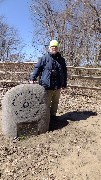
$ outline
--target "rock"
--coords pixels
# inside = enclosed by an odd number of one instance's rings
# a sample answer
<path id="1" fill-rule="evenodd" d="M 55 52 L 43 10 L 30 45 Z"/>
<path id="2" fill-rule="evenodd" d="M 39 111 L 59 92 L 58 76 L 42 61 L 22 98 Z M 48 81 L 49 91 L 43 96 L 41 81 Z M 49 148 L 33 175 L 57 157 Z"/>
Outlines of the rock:
<path id="1" fill-rule="evenodd" d="M 12 88 L 8 91 L 7 92 L 3 98 L 2 103 L 2 126 L 3 134 L 7 136 L 8 137 L 13 137 L 13 138 L 21 134 L 20 132 L 22 125 L 25 129 L 23 130 L 28 131 L 28 127 L 29 127 L 29 131 L 33 131 L 30 133 L 34 133 L 35 135 L 46 132 L 47 131 L 49 127 L 50 115 L 49 106 L 48 108 L 47 94 L 44 88 L 41 86 L 37 84 L 21 84 L 23 85 L 19 85 Z M 25 134 L 27 133 L 25 132 L 24 132 Z M 27 125 L 27 130 L 26 128 Z"/>

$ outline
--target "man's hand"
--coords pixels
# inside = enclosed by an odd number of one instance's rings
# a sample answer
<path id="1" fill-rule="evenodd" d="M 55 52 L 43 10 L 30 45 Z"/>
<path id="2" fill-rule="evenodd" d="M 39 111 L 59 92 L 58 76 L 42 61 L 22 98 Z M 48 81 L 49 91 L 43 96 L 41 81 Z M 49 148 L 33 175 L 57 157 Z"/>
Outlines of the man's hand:
<path id="1" fill-rule="evenodd" d="M 30 84 L 34 84 L 34 81 L 29 81 Z"/>

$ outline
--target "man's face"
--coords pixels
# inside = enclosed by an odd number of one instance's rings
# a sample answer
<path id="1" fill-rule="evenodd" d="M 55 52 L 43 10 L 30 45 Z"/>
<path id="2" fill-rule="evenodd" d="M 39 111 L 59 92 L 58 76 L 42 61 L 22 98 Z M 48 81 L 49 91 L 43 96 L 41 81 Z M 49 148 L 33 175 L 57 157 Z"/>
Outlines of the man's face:
<path id="1" fill-rule="evenodd" d="M 58 51 L 58 47 L 56 46 L 53 46 L 49 47 L 49 49 L 52 54 L 56 54 Z"/>

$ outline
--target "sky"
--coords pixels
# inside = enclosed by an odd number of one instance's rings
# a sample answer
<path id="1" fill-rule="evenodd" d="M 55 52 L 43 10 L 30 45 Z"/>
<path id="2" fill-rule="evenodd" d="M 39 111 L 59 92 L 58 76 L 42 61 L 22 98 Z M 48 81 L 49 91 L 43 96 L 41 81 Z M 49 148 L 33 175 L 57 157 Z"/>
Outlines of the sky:
<path id="1" fill-rule="evenodd" d="M 23 40 L 26 45 L 27 43 L 26 49 L 25 47 L 25 51 L 26 53 L 28 58 L 31 55 L 29 54 L 33 54 L 33 50 L 34 52 L 32 45 L 33 28 L 31 18 L 30 8 L 31 0 L 0 0 L 0 16 L 4 16 L 5 18 L 6 23 L 10 26 L 12 26 L 18 30 L 19 34 L 19 35 Z"/>

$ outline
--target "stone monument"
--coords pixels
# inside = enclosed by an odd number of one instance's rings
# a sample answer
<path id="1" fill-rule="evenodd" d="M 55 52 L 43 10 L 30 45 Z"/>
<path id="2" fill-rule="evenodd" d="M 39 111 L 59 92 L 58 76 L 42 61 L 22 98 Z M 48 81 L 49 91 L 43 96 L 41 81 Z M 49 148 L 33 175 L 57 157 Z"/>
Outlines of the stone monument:
<path id="1" fill-rule="evenodd" d="M 24 127 L 26 123 L 27 125 L 27 127 L 31 125 L 31 131 L 33 131 L 32 135 L 33 134 L 37 135 L 43 133 L 44 133 L 49 130 L 50 114 L 50 109 L 48 105 L 48 99 L 47 93 L 43 87 L 37 84 L 22 84 L 14 87 L 7 91 L 2 101 L 2 128 L 3 134 L 7 136 L 8 137 L 16 137 L 20 135 L 20 132 L 19 127 Z"/>

